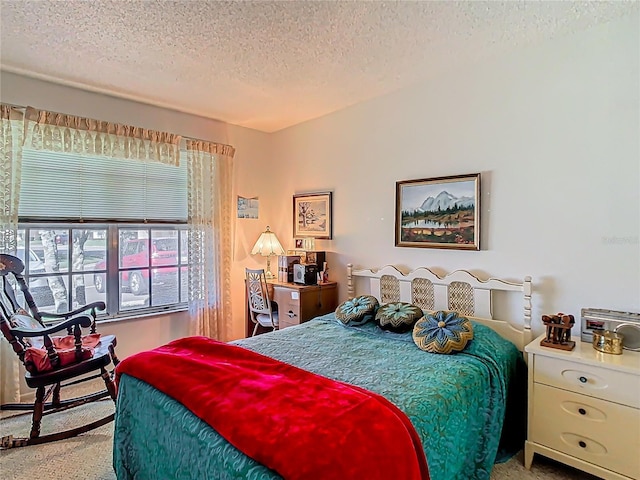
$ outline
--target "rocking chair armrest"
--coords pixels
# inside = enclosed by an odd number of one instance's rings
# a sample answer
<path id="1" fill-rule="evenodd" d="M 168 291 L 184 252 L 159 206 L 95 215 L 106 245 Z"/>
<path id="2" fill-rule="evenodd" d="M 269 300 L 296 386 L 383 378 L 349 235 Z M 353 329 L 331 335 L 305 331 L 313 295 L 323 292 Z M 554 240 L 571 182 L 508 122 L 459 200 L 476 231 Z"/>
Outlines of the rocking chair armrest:
<path id="1" fill-rule="evenodd" d="M 105 302 L 99 301 L 85 305 L 79 308 L 69 312 L 61 313 L 39 312 L 43 318 L 60 319 L 60 318 L 65 319 L 72 317 L 85 312 L 89 310 L 105 310 L 106 306 Z"/>
<path id="2" fill-rule="evenodd" d="M 11 334 L 20 338 L 25 337 L 35 337 L 47 335 L 78 325 L 81 327 L 87 328 L 91 326 L 92 322 L 91 317 L 84 315 L 86 316 L 80 316 L 66 320 L 50 327 L 38 330 L 14 328 L 10 329 Z"/>

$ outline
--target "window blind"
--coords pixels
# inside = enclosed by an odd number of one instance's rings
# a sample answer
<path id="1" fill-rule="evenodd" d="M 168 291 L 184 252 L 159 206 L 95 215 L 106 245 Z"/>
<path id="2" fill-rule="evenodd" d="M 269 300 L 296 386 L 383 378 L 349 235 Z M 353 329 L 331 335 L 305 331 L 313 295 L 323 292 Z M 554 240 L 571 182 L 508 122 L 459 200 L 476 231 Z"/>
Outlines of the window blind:
<path id="1" fill-rule="evenodd" d="M 185 161 L 178 167 L 150 161 L 84 156 L 75 154 L 23 149 L 19 213 L 20 221 L 37 220 L 75 220 L 171 222 L 187 222 L 187 170 Z"/>

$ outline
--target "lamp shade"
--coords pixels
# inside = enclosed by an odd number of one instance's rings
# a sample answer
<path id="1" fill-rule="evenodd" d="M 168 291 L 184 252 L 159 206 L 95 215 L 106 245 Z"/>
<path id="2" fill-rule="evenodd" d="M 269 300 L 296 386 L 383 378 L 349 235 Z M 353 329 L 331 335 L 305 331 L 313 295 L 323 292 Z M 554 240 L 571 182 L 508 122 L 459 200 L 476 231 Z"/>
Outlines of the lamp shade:
<path id="1" fill-rule="evenodd" d="M 269 230 L 269 226 L 267 226 L 265 231 L 261 233 L 251 252 L 252 255 L 259 254 L 263 256 L 280 255 L 284 255 L 285 251 L 275 234 Z"/>

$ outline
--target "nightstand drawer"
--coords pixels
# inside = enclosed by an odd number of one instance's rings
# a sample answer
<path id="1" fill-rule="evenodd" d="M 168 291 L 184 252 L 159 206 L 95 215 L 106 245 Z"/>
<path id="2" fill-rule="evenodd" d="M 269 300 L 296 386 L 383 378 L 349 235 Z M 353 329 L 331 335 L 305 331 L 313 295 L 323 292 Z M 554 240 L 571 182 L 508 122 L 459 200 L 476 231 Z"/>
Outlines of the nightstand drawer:
<path id="1" fill-rule="evenodd" d="M 534 381 L 538 383 L 553 386 L 578 393 L 615 402 L 640 409 L 640 377 L 623 372 L 544 356 L 536 354 L 534 368 Z"/>
<path id="2" fill-rule="evenodd" d="M 536 383 L 533 397 L 534 407 L 531 429 L 531 440 L 537 443 L 636 479 L 640 473 L 640 457 L 637 450 L 640 443 L 640 410 Z"/>

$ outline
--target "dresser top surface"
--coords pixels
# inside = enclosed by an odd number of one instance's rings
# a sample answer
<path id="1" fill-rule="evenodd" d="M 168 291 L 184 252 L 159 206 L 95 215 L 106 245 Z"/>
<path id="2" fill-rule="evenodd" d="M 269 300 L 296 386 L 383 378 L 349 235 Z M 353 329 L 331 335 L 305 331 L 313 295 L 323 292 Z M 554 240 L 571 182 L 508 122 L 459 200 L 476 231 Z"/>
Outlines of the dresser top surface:
<path id="1" fill-rule="evenodd" d="M 626 350 L 620 355 L 602 353 L 592 347 L 592 343 L 584 342 L 577 338 L 575 348 L 570 351 L 563 350 L 549 347 L 541 346 L 540 341 L 546 336 L 543 334 L 534 340 L 524 348 L 526 353 L 556 358 L 621 371 L 625 371 L 636 375 L 640 375 L 640 352 Z"/>

